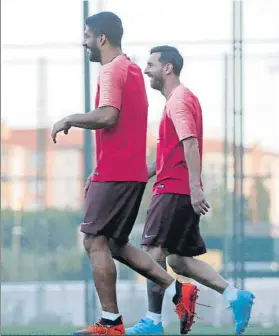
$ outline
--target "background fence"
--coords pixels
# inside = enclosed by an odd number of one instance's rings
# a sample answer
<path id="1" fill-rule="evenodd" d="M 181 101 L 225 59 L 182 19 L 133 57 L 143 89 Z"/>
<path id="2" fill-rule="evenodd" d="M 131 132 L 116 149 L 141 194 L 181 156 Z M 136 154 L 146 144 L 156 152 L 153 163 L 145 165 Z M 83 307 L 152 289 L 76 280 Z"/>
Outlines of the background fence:
<path id="1" fill-rule="evenodd" d="M 23 1 L 3 1 L 2 30 L 2 76 L 1 165 L 1 227 L 2 257 L 1 268 L 2 278 L 1 313 L 2 323 L 9 331 L 10 325 L 83 325 L 98 317 L 99 306 L 90 279 L 87 259 L 83 252 L 78 227 L 82 217 L 82 192 L 85 178 L 94 164 L 94 143 L 89 132 L 71 131 L 68 136 L 60 136 L 56 146 L 51 143 L 49 133 L 53 122 L 68 114 L 89 110 L 93 105 L 98 69 L 96 64 L 90 65 L 90 76 L 85 76 L 88 65 L 81 47 L 83 28 L 84 3 L 77 1 Z M 279 242 L 279 154 L 277 133 L 279 101 L 279 27 L 276 15 L 279 10 L 278 2 L 270 0 L 243 1 L 243 13 L 239 1 L 224 0 L 220 1 L 151 0 L 147 1 L 110 0 L 89 2 L 89 15 L 101 9 L 114 11 L 122 17 L 125 31 L 123 50 L 144 69 L 150 47 L 160 44 L 174 44 L 183 54 L 185 63 L 181 79 L 200 99 L 204 113 L 204 153 L 203 174 L 206 194 L 211 206 L 210 214 L 204 218 L 201 228 L 210 249 L 205 259 L 227 278 L 255 291 L 258 299 L 255 308 L 252 323 L 267 326 L 278 324 Z M 144 281 L 124 266 L 118 265 L 119 274 L 118 293 L 120 306 L 128 324 L 136 321 L 145 311 Z M 163 97 L 149 87 L 148 80 L 146 84 L 150 104 L 147 157 L 149 161 L 154 160 L 158 123 L 164 103 Z M 223 299 L 202 287 L 201 300 L 215 308 L 199 312 L 204 319 L 203 324 L 216 326 L 230 323 L 230 313 L 225 312 Z M 133 242 L 138 245 L 146 210 L 151 194 L 152 180 L 148 185 L 132 238 Z M 174 317 L 171 305 L 165 304 L 164 324 L 172 324 Z M 133 292 L 133 312 L 124 304 Z M 11 16 L 17 24 L 10 26 Z"/>

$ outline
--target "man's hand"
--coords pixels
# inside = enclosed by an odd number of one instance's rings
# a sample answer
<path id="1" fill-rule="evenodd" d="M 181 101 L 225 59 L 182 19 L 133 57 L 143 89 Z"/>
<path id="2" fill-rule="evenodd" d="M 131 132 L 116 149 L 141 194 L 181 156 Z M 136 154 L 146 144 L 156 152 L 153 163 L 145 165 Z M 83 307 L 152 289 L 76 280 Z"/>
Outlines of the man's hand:
<path id="1" fill-rule="evenodd" d="M 89 188 L 91 182 L 92 176 L 93 172 L 92 175 L 91 173 L 87 179 L 84 189 L 84 198 L 86 198 L 87 192 Z"/>
<path id="2" fill-rule="evenodd" d="M 210 207 L 206 200 L 204 196 L 203 190 L 199 187 L 192 189 L 191 192 L 191 202 L 194 210 L 197 215 L 205 215 L 208 211 Z"/>
<path id="3" fill-rule="evenodd" d="M 71 127 L 67 122 L 67 120 L 65 117 L 54 124 L 52 129 L 51 136 L 54 143 L 56 143 L 56 138 L 58 133 L 64 131 L 64 134 L 68 134 L 68 132 Z"/>

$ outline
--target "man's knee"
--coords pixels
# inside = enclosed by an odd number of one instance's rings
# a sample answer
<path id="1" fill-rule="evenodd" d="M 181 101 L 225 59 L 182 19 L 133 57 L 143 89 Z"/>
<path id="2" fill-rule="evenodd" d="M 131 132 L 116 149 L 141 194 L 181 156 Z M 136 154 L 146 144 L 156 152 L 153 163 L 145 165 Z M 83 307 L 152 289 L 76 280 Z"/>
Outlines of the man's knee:
<path id="1" fill-rule="evenodd" d="M 93 253 L 94 253 L 105 250 L 107 247 L 107 238 L 103 236 L 95 236 L 90 234 L 86 234 L 84 235 L 83 244 L 85 249 L 88 254 L 89 255 Z"/>
<path id="2" fill-rule="evenodd" d="M 164 250 L 164 249 L 161 248 L 161 246 L 144 246 L 144 250 L 148 253 L 156 260 L 165 260 L 166 258 L 166 254 Z"/>
<path id="3" fill-rule="evenodd" d="M 187 272 L 188 264 L 192 258 L 193 257 L 185 257 L 174 254 L 172 254 L 168 256 L 167 260 L 169 265 L 176 274 L 185 274 L 185 272 L 186 270 Z"/>

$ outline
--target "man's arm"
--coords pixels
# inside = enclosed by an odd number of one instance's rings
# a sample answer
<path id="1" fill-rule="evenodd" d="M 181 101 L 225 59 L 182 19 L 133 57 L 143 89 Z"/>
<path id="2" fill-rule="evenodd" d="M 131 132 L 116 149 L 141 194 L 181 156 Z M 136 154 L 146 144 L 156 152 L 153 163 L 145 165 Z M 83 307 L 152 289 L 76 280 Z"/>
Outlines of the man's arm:
<path id="1" fill-rule="evenodd" d="M 116 122 L 118 117 L 119 112 L 116 108 L 109 106 L 104 106 L 106 107 L 101 107 L 91 112 L 82 114 L 74 114 L 69 116 L 65 118 L 66 125 L 70 127 L 75 127 L 89 129 L 94 130 L 102 128 L 112 127 Z"/>
<path id="2" fill-rule="evenodd" d="M 184 153 L 185 159 L 188 169 L 189 174 L 189 178 L 190 190 L 200 188 L 200 183 L 201 169 L 200 160 L 199 147 L 197 139 L 197 134 L 196 125 L 191 108 L 184 99 L 187 99 L 183 96 L 180 100 L 178 98 L 171 108 L 169 112 L 171 118 L 175 128 L 177 134 L 179 139 L 182 143 L 184 148 Z"/>
<path id="3" fill-rule="evenodd" d="M 188 168 L 190 189 L 191 195 L 191 201 L 195 212 L 199 215 L 205 215 L 209 208 L 209 205 L 206 200 L 202 189 L 200 180 L 201 174 L 200 156 L 199 151 L 197 138 L 191 137 L 183 140 L 184 153 L 186 162 Z"/>
<path id="4" fill-rule="evenodd" d="M 100 75 L 100 92 L 99 107 L 94 111 L 84 114 L 74 114 L 60 120 L 54 124 L 51 134 L 54 143 L 56 143 L 56 138 L 58 133 L 63 131 L 66 135 L 71 127 L 85 128 L 93 130 L 110 127 L 116 123 L 122 103 L 122 92 L 124 71 L 118 71 L 118 67 L 108 66 L 102 68 Z"/>
<path id="5" fill-rule="evenodd" d="M 182 99 L 177 101 L 175 105 L 170 111 L 170 116 L 172 120 L 178 136 L 180 141 L 183 143 L 184 153 L 186 164 L 188 169 L 190 190 L 191 201 L 194 211 L 199 215 L 205 215 L 209 208 L 209 206 L 205 199 L 203 191 L 201 187 L 201 169 L 199 147 L 197 139 L 197 135 L 196 126 L 193 114 L 191 108 L 185 101 L 185 97 L 182 97 Z"/>
<path id="6" fill-rule="evenodd" d="M 152 164 L 148 165 L 148 179 L 149 179 L 155 176 L 156 174 L 156 162 L 155 160 Z"/>
<path id="7" fill-rule="evenodd" d="M 181 142 L 183 143 L 185 160 L 188 168 L 189 178 L 190 189 L 191 191 L 198 188 L 199 190 L 201 187 L 200 183 L 201 171 L 200 159 L 199 148 L 197 138 L 193 137 L 190 137 L 185 139 Z"/>
<path id="8" fill-rule="evenodd" d="M 63 131 L 65 135 L 69 133 L 68 132 L 71 127 L 75 127 L 94 130 L 102 128 L 105 128 L 113 126 L 116 123 L 119 111 L 116 108 L 109 106 L 99 108 L 94 111 L 84 114 L 77 114 L 71 115 L 62 119 L 55 123 L 52 129 L 51 136 L 55 144 L 56 142 L 56 138 L 58 133 Z"/>
<path id="9" fill-rule="evenodd" d="M 99 107 L 95 110 L 91 112 L 84 114 L 77 114 L 67 117 L 67 122 L 70 127 L 74 126 L 75 127 L 92 129 L 93 130 L 103 128 L 111 127 L 116 123 L 121 106 L 122 98 L 123 80 L 124 72 L 114 66 L 109 64 L 101 69 L 99 82 L 100 88 L 100 92 Z"/>

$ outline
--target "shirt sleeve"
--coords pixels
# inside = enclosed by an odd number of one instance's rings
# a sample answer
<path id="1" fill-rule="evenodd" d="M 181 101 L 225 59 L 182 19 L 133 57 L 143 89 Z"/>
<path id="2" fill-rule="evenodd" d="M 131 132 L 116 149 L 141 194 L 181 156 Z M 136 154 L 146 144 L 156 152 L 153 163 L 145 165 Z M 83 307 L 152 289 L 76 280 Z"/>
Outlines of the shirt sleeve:
<path id="1" fill-rule="evenodd" d="M 177 99 L 177 100 L 173 102 L 169 109 L 169 115 L 174 125 L 175 129 L 180 141 L 181 141 L 190 137 L 197 137 L 197 134 L 196 125 L 192 109 L 190 105 L 185 102 L 185 99 Z"/>
<path id="2" fill-rule="evenodd" d="M 114 107 L 120 111 L 122 100 L 122 94 L 124 79 L 124 70 L 115 66 L 108 66 L 103 68 L 100 73 L 99 83 L 100 87 L 100 94 L 99 107 L 103 107 L 110 106 Z"/>

